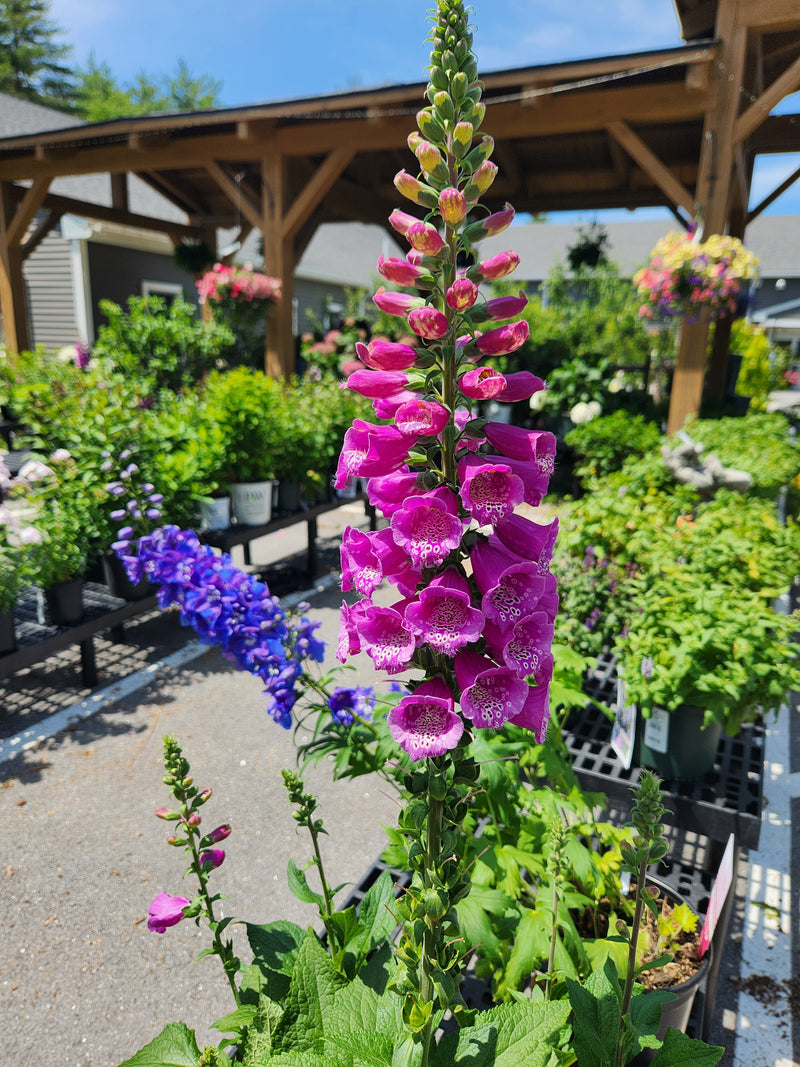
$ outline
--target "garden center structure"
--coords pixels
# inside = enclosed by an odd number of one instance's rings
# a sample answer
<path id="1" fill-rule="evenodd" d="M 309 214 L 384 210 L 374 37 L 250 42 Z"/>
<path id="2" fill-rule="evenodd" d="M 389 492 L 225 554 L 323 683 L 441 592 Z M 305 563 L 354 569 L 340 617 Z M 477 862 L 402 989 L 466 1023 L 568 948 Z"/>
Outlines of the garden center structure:
<path id="1" fill-rule="evenodd" d="M 294 265 L 322 221 L 385 222 L 396 203 L 393 175 L 408 163 L 407 135 L 423 99 L 424 85 L 416 83 L 252 106 L 119 120 L 0 139 L 0 303 L 6 344 L 13 350 L 29 346 L 29 332 L 22 264 L 62 216 L 68 213 L 167 234 L 175 241 L 192 235 L 213 245 L 217 229 L 237 226 L 244 234 L 254 228 L 263 234 L 266 272 L 284 279 L 284 299 L 273 309 L 266 358 L 269 373 L 291 372 L 294 358 L 291 289 Z M 800 151 L 800 115 L 771 114 L 780 101 L 800 88 L 800 3 L 790 0 L 675 0 L 685 43 L 676 48 L 483 74 L 487 112 L 484 130 L 495 138 L 500 175 L 484 201 L 493 210 L 508 200 L 521 212 L 667 205 L 683 225 L 698 218 L 706 234 L 727 232 L 745 238 L 746 225 L 800 176 L 800 168 L 757 206 L 748 207 L 754 160 L 759 154 Z M 670 430 L 698 409 L 703 390 L 707 323 L 684 325 L 670 411 Z M 93 173 L 109 174 L 113 206 L 97 206 L 50 193 L 55 177 Z M 184 223 L 148 218 L 129 211 L 128 175 L 145 180 L 186 214 Z M 726 383 L 727 339 L 725 326 L 716 331 L 714 354 L 706 387 L 712 398 L 721 397 Z"/>

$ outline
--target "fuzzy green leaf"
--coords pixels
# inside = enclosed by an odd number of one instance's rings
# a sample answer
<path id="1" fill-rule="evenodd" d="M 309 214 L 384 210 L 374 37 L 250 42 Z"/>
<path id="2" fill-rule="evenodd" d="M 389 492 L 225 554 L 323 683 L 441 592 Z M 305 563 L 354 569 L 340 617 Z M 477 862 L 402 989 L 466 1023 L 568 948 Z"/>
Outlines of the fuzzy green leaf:
<path id="1" fill-rule="evenodd" d="M 118 1067 L 197 1067 L 200 1056 L 194 1033 L 184 1023 L 176 1022 L 167 1025 L 157 1037 Z"/>
<path id="2" fill-rule="evenodd" d="M 305 873 L 298 868 L 294 861 L 290 857 L 287 870 L 288 887 L 294 896 L 303 903 L 316 904 L 321 907 L 325 905 L 323 895 L 313 891 L 308 884 Z"/>
<path id="3" fill-rule="evenodd" d="M 296 957 L 284 1013 L 275 1030 L 272 1044 L 276 1052 L 321 1050 L 327 1022 L 334 1009 L 334 994 L 340 991 L 346 983 L 336 970 L 313 930 L 309 929 Z"/>
<path id="4" fill-rule="evenodd" d="M 708 1045 L 700 1041 L 691 1038 L 682 1032 L 670 1027 L 666 1033 L 663 1044 L 652 1063 L 652 1067 L 712 1067 L 719 1062 L 725 1051 L 722 1047 Z"/>

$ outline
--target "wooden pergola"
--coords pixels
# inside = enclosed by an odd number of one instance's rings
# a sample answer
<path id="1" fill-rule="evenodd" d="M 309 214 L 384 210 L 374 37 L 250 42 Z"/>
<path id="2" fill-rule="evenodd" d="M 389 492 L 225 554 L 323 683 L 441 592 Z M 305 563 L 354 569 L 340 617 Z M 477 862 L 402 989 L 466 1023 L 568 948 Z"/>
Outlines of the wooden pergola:
<path id="1" fill-rule="evenodd" d="M 289 373 L 293 367 L 292 280 L 297 261 L 321 222 L 354 220 L 384 224 L 399 199 L 391 179 L 413 162 L 405 141 L 423 101 L 423 82 L 256 106 L 113 121 L 0 140 L 0 302 L 6 345 L 13 351 L 30 345 L 22 264 L 65 212 L 167 234 L 176 242 L 191 235 L 214 245 L 216 228 L 241 228 L 240 240 L 253 228 L 263 234 L 266 272 L 283 278 L 284 298 L 274 309 L 267 340 L 266 369 L 271 374 Z M 800 115 L 770 116 L 777 103 L 800 87 L 800 4 L 795 0 L 675 0 L 686 43 L 669 49 L 484 74 L 487 114 L 483 129 L 495 138 L 500 175 L 483 201 L 493 210 L 510 201 L 519 212 L 667 205 L 682 225 L 696 217 L 706 231 L 744 236 L 746 224 L 800 176 L 799 169 L 748 213 L 752 169 L 757 154 L 800 151 Z M 670 430 L 699 409 L 706 367 L 707 322 L 684 327 L 673 387 Z M 128 207 L 128 177 L 133 173 L 186 213 L 184 225 L 135 214 Z M 112 205 L 102 207 L 49 192 L 57 176 L 108 173 Z M 724 392 L 728 338 L 719 327 L 707 387 L 712 397 Z"/>

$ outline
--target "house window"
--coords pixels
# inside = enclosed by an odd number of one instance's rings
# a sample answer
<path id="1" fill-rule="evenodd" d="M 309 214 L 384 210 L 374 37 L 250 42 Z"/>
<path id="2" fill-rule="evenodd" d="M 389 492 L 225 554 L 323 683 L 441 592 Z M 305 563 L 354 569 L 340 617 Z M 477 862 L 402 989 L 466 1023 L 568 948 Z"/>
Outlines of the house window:
<path id="1" fill-rule="evenodd" d="M 168 306 L 178 297 L 184 298 L 184 290 L 183 286 L 177 283 L 173 283 L 150 280 L 143 280 L 141 283 L 141 292 L 143 297 L 154 296 L 158 296 L 163 298 Z"/>

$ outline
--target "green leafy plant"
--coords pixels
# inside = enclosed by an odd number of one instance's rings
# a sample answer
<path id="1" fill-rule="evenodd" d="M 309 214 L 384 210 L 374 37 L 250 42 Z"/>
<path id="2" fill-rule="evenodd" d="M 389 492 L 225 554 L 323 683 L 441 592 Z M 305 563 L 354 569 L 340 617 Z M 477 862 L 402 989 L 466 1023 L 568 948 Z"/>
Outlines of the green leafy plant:
<path id="1" fill-rule="evenodd" d="M 640 415 L 619 410 L 614 413 L 591 420 L 576 427 L 567 434 L 565 442 L 576 454 L 575 474 L 585 485 L 595 478 L 601 478 L 621 468 L 625 462 L 633 457 L 642 457 L 657 450 L 661 441 L 661 433 L 657 425 Z"/>
<path id="2" fill-rule="evenodd" d="M 222 437 L 221 450 L 224 455 L 231 481 L 246 482 L 266 481 L 275 477 L 275 460 L 283 446 L 280 426 L 274 417 L 281 404 L 281 384 L 260 372 L 246 367 L 237 367 L 228 371 L 211 373 L 205 384 L 198 413 L 198 421 L 215 424 Z"/>

